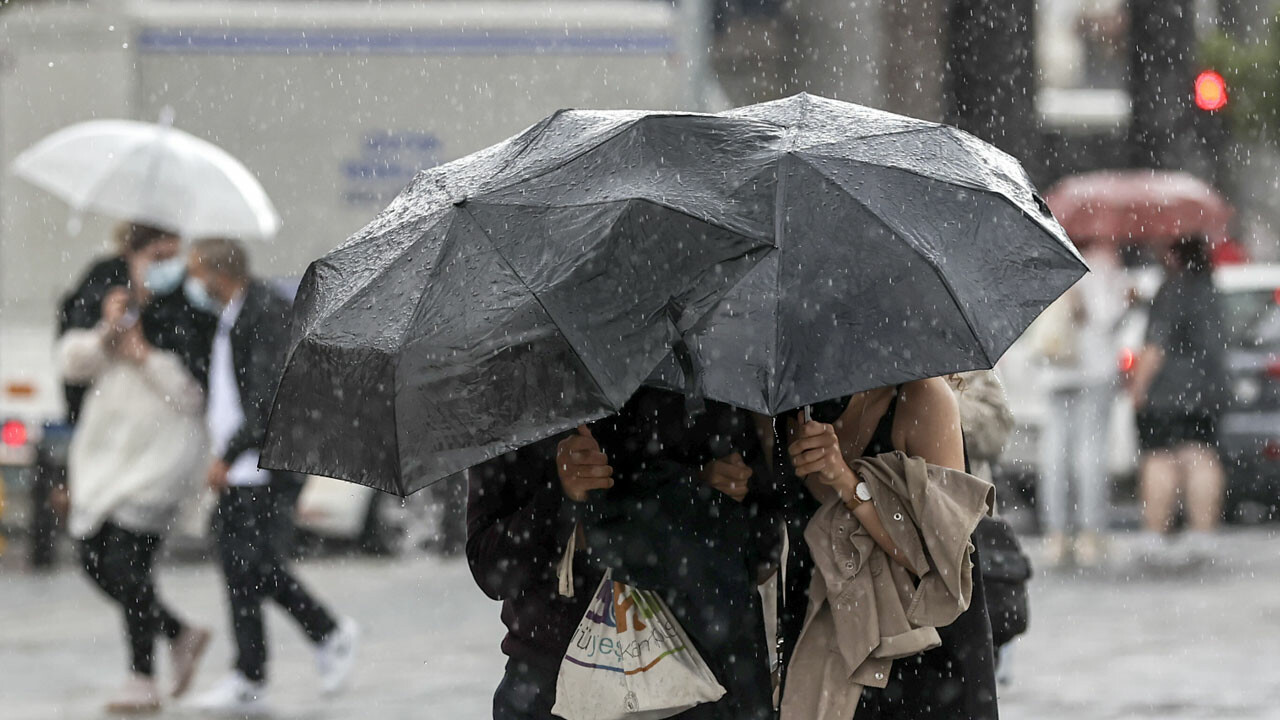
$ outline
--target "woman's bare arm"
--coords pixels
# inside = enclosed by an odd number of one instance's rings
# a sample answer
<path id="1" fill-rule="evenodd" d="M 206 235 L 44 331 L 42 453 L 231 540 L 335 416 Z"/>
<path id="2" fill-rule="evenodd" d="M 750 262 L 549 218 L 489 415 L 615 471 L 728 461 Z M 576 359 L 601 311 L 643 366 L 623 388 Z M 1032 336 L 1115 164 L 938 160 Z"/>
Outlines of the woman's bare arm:
<path id="1" fill-rule="evenodd" d="M 894 432 L 895 446 L 904 448 L 907 455 L 922 458 L 931 464 L 963 471 L 965 467 L 963 442 L 958 403 L 952 390 L 943 378 L 932 378 L 905 384 L 899 403 Z"/>

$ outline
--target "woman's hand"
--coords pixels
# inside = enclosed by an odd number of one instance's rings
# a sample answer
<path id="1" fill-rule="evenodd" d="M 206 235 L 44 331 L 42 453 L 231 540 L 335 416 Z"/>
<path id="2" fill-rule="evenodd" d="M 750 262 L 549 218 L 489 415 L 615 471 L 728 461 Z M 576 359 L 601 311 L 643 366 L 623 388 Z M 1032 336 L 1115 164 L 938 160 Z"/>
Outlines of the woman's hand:
<path id="1" fill-rule="evenodd" d="M 822 482 L 836 489 L 842 498 L 849 497 L 857 483 L 857 478 L 843 457 L 838 437 L 832 425 L 813 421 L 805 422 L 801 414 L 796 434 L 797 439 L 789 445 L 788 450 L 797 476 L 804 478 L 814 475 Z"/>
<path id="2" fill-rule="evenodd" d="M 746 464 L 740 453 L 735 452 L 731 455 L 713 460 L 704 466 L 700 474 L 700 479 L 705 483 L 725 494 L 737 502 L 742 502 L 748 493 L 748 481 L 753 473 L 752 469 Z"/>
<path id="3" fill-rule="evenodd" d="M 612 469 L 608 464 L 608 460 L 586 425 L 578 425 L 578 433 L 565 439 L 558 444 L 556 458 L 558 474 L 563 491 L 568 498 L 576 502 L 586 501 L 588 491 L 598 489 L 606 489 L 613 486 Z"/>

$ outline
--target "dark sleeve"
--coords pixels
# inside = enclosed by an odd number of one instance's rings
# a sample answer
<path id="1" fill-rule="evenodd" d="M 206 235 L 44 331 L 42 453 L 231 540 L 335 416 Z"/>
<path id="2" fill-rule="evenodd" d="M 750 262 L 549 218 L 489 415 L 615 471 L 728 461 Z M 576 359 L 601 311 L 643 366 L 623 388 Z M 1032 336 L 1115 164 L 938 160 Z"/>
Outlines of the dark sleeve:
<path id="1" fill-rule="evenodd" d="M 244 420 L 229 441 L 223 456 L 224 461 L 231 465 L 244 451 L 263 447 L 268 417 L 282 373 L 287 351 L 289 314 L 289 303 L 264 287 L 259 291 L 260 305 L 254 308 L 250 323 L 237 334 L 245 343 L 243 355 L 247 362 L 240 391 Z"/>
<path id="2" fill-rule="evenodd" d="M 1184 310 L 1182 301 L 1184 297 L 1181 284 L 1173 278 L 1163 284 L 1153 300 L 1149 313 L 1145 340 L 1146 344 L 1168 349 L 1173 341 L 1176 325 Z"/>
<path id="3" fill-rule="evenodd" d="M 564 497 L 554 470 L 554 452 L 558 437 L 501 456 L 471 469 L 469 476 L 466 555 L 472 575 L 484 593 L 495 600 L 510 599 L 541 583 L 554 582 L 555 568 L 574 525 L 570 502 Z"/>
<path id="4" fill-rule="evenodd" d="M 154 347 L 175 353 L 203 389 L 207 389 L 209 358 L 218 321 L 213 315 L 196 309 L 186 299 L 180 287 L 168 295 L 153 299 L 142 312 L 142 329 L 147 341 Z"/>
<path id="5" fill-rule="evenodd" d="M 117 257 L 98 261 L 87 272 L 74 289 L 65 295 L 59 307 L 58 318 L 58 331 L 60 335 L 69 329 L 83 329 L 92 328 L 101 319 L 101 306 L 109 288 L 128 285 L 128 267 L 123 259 Z"/>

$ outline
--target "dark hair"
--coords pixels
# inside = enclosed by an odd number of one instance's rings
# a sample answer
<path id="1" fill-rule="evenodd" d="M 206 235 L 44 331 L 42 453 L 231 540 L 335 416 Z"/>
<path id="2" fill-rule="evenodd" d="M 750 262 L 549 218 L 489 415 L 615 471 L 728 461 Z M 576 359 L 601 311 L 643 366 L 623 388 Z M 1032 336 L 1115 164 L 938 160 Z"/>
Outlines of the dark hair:
<path id="1" fill-rule="evenodd" d="M 173 233 L 163 229 L 141 223 L 125 222 L 117 227 L 116 238 L 118 249 L 123 253 L 135 253 L 145 249 L 154 243 L 165 238 L 176 237 Z"/>
<path id="2" fill-rule="evenodd" d="M 1195 275 L 1208 274 L 1212 269 L 1212 260 L 1207 238 L 1201 235 L 1190 235 L 1177 238 L 1171 249 L 1173 256 L 1180 271 Z"/>
<path id="3" fill-rule="evenodd" d="M 249 264 L 247 254 L 241 244 L 232 238 L 205 238 L 196 242 L 193 249 L 199 263 L 222 275 L 238 281 L 249 281 Z"/>

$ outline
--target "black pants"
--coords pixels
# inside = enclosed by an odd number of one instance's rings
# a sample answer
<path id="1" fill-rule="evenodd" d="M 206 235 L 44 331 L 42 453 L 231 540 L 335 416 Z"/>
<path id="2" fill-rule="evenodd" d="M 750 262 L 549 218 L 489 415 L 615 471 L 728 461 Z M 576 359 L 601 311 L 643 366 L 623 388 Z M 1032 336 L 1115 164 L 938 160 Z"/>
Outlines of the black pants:
<path id="1" fill-rule="evenodd" d="M 261 606 L 263 599 L 273 599 L 297 621 L 306 635 L 316 644 L 322 641 L 337 627 L 334 618 L 286 569 L 285 561 L 292 536 L 292 515 L 301 484 L 292 480 L 278 479 L 267 485 L 250 487 L 232 487 L 224 491 L 213 521 L 220 548 L 220 558 L 228 589 L 232 626 L 237 648 L 236 669 L 253 681 L 264 681 L 267 656 Z"/>
<path id="2" fill-rule="evenodd" d="M 493 699 L 493 720 L 552 720 L 551 710 L 553 706 L 558 671 L 553 668 L 538 667 L 522 660 L 510 659 L 507 664 L 505 673 Z"/>
<path id="3" fill-rule="evenodd" d="M 885 688 L 864 688 L 855 718 L 862 720 L 998 720 L 994 654 L 991 626 L 988 614 L 979 551 L 975 549 L 973 556 L 973 585 L 970 605 L 952 624 L 938 629 L 942 643 L 940 647 L 910 657 L 894 660 L 888 684 Z"/>
<path id="4" fill-rule="evenodd" d="M 104 593 L 120 605 L 124 617 L 126 634 L 130 649 L 132 671 L 149 677 L 153 674 L 154 640 L 159 633 L 173 640 L 185 627 L 158 599 L 152 578 L 154 555 L 161 542 L 160 536 L 135 533 L 107 522 L 103 524 L 98 533 L 80 543 L 80 556 L 85 571 Z"/>

